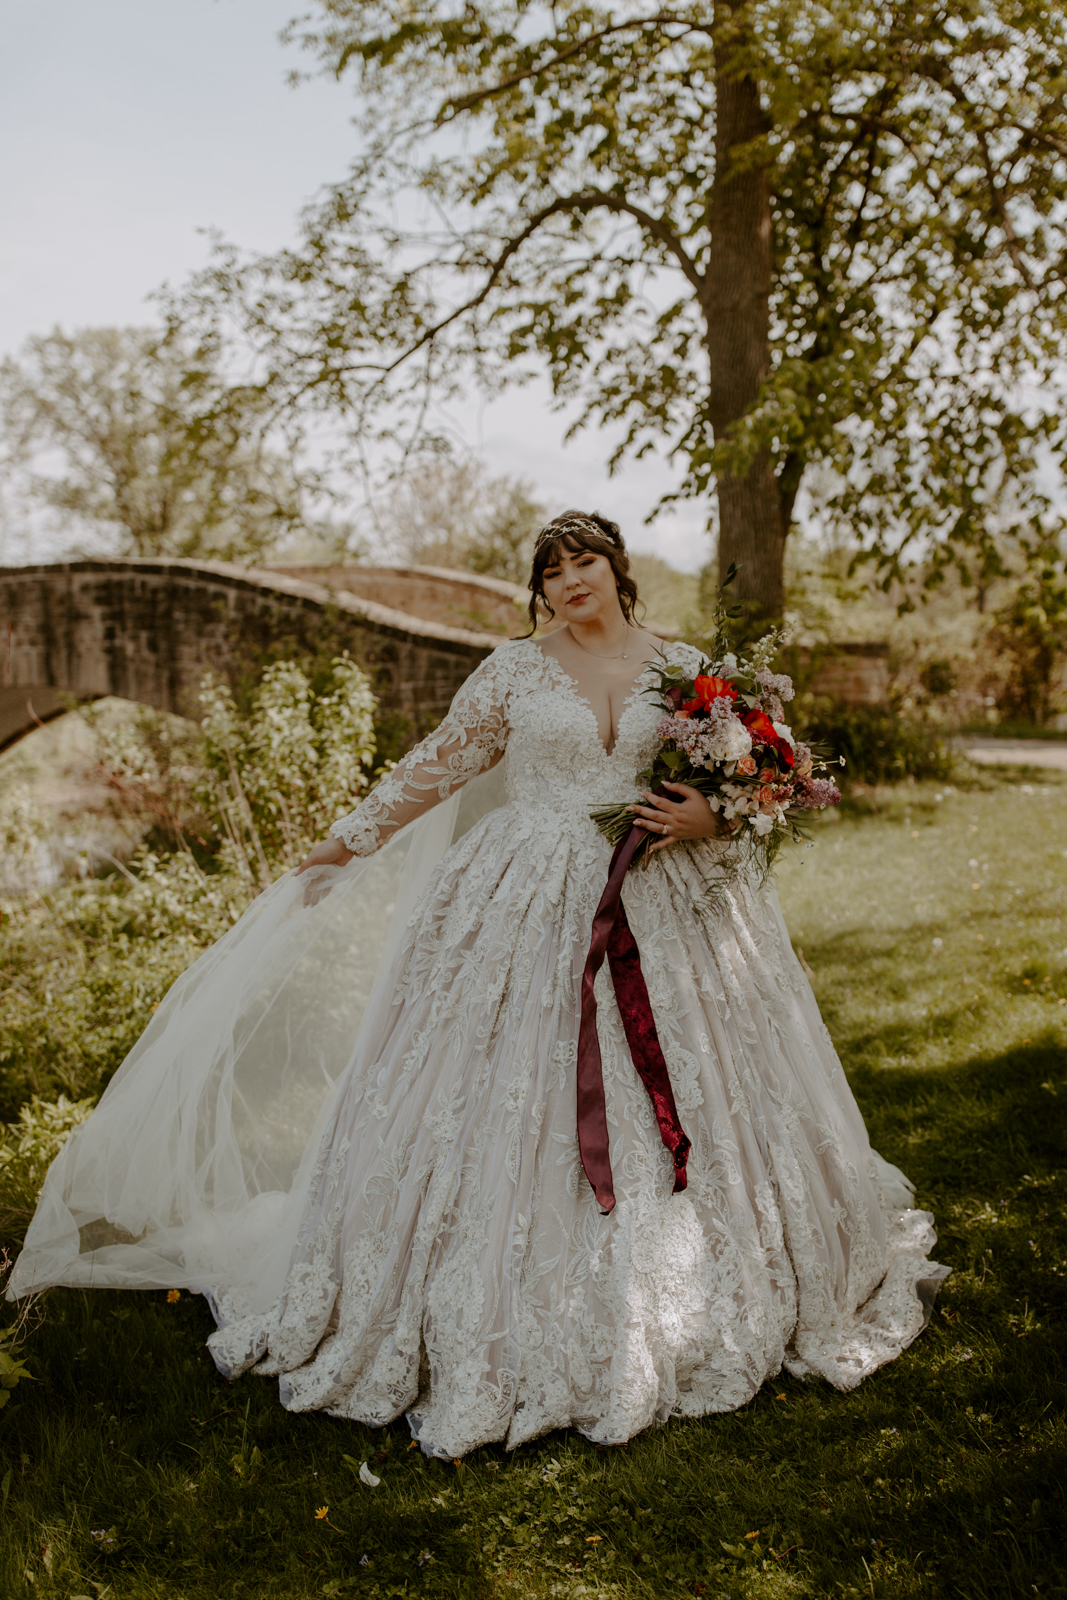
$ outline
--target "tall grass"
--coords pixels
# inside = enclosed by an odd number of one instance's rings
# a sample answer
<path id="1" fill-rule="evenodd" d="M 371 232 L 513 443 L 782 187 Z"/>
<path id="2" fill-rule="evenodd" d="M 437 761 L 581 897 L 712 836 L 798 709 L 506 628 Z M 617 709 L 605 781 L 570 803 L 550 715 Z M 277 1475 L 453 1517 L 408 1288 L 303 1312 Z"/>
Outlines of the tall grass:
<path id="1" fill-rule="evenodd" d="M 381 1430 L 280 1410 L 272 1381 L 222 1382 L 202 1345 L 212 1323 L 202 1302 L 184 1295 L 53 1292 L 27 1356 L 36 1382 L 21 1384 L 0 1420 L 0 1593 L 14 1597 L 300 1597 L 649 1597 L 961 1597 L 965 1600 L 1067 1595 L 1062 1533 L 1067 1460 L 1061 1378 L 1067 1364 L 1064 1108 L 1067 1103 L 1067 784 L 996 775 L 969 792 L 900 787 L 821 825 L 813 854 L 788 858 L 781 871 L 783 904 L 878 1147 L 910 1173 L 939 1221 L 939 1258 L 954 1267 L 927 1331 L 901 1358 L 850 1395 L 781 1377 L 738 1413 L 652 1429 L 621 1449 L 599 1451 L 573 1434 L 556 1434 L 513 1453 L 486 1448 L 456 1465 L 423 1459 L 400 1424 Z M 370 1489 L 357 1476 L 365 1459 L 382 1482 Z"/>

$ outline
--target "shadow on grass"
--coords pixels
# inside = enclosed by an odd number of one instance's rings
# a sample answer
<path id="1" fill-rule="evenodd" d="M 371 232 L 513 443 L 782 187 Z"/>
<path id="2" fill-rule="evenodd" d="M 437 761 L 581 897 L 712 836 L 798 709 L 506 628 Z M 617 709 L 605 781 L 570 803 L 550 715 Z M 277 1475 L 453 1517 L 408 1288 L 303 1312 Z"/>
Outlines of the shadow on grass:
<path id="1" fill-rule="evenodd" d="M 708 1596 L 710 1600 L 772 1600 L 779 1596 L 966 1597 L 1067 1596 L 1059 1540 L 1067 1467 L 1061 1401 L 1067 1354 L 1063 1051 L 1048 1039 L 924 1072 L 861 1066 L 850 1074 L 876 1146 L 911 1175 L 937 1218 L 940 1259 L 954 1267 L 927 1332 L 901 1357 L 848 1395 L 780 1376 L 739 1412 L 650 1429 L 619 1451 L 597 1451 L 571 1431 L 514 1451 L 479 1450 L 460 1466 L 423 1459 L 402 1423 L 381 1429 L 281 1410 L 274 1381 L 248 1378 L 231 1387 L 218 1377 L 203 1344 L 213 1324 L 204 1304 L 187 1295 L 54 1292 L 30 1350 L 35 1384 L 20 1386 L 0 1423 L 6 1515 L 0 1540 L 0 1593 L 44 1600 L 111 1589 L 120 1600 L 399 1595 L 496 1600 L 512 1596 Z M 374 1491 L 357 1479 L 363 1459 L 383 1481 Z"/>
<path id="2" fill-rule="evenodd" d="M 869 1066 L 872 1043 L 880 1039 L 904 1049 L 915 1043 L 915 1032 L 891 1028 L 850 1040 L 843 1058 L 875 1146 L 889 1158 L 907 1167 L 912 1178 L 925 1192 L 949 1195 L 960 1192 L 991 1197 L 1006 1186 L 1017 1185 L 1021 1175 L 1056 1175 L 1067 1150 L 1067 1079 L 1062 1042 L 1051 1032 L 996 1055 L 977 1055 L 965 1062 L 921 1069 Z M 863 1065 L 849 1067 L 849 1057 L 862 1056 Z"/>

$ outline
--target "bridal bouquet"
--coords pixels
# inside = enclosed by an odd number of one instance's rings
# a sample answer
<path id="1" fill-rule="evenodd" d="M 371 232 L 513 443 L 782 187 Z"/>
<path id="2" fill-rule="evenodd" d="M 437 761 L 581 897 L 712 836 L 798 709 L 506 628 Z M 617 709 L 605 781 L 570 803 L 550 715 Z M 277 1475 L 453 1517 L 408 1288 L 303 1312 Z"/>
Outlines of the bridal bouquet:
<path id="1" fill-rule="evenodd" d="M 792 679 L 768 670 L 781 635 L 772 631 L 757 643 L 747 660 L 728 652 L 716 661 L 702 660 L 699 672 L 688 678 L 682 669 L 663 664 L 651 693 L 657 697 L 664 711 L 656 733 L 662 743 L 650 767 L 637 775 L 637 785 L 654 790 L 665 781 L 689 784 L 706 796 L 713 811 L 728 821 L 738 818 L 742 826 L 734 834 L 731 851 L 736 866 L 751 860 L 765 875 L 786 839 L 803 840 L 798 815 L 839 803 L 841 797 L 833 779 L 815 775 L 827 769 L 806 745 L 796 740 L 785 720 L 783 704 L 794 697 Z M 614 846 L 626 838 L 635 822 L 629 804 L 618 804 L 591 812 L 593 821 Z M 633 853 L 634 862 L 646 852 L 652 837 L 645 832 Z"/>

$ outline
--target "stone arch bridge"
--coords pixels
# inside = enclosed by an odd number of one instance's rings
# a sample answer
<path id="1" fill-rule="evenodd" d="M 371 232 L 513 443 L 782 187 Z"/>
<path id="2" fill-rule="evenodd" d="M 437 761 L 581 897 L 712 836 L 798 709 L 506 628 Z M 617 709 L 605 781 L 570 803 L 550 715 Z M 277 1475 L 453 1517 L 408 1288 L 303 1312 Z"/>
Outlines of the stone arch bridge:
<path id="1" fill-rule="evenodd" d="M 404 718 L 409 725 L 400 736 L 420 735 L 438 722 L 462 681 L 503 638 L 525 632 L 527 592 L 512 584 L 444 569 L 417 566 L 277 567 L 250 569 L 222 562 L 175 559 L 91 559 L 44 565 L 0 568 L 0 751 L 65 710 L 73 703 L 113 695 L 186 716 L 198 716 L 198 687 L 207 669 L 236 687 L 270 660 L 301 654 L 334 655 L 345 649 L 366 669 L 384 712 Z M 848 703 L 875 703 L 887 697 L 886 645 L 835 645 L 813 668 L 811 688 Z M 672 630 L 648 623 L 651 630 L 669 638 Z"/>
<path id="2" fill-rule="evenodd" d="M 384 710 L 408 718 L 416 735 L 438 722 L 459 685 L 502 638 L 524 631 L 520 589 L 513 585 L 432 568 L 278 568 L 255 570 L 221 562 L 174 559 L 105 559 L 0 569 L 0 750 L 69 708 L 71 702 L 115 695 L 186 716 L 198 715 L 197 690 L 207 669 L 234 685 L 267 661 L 289 655 L 349 652 L 368 673 Z"/>

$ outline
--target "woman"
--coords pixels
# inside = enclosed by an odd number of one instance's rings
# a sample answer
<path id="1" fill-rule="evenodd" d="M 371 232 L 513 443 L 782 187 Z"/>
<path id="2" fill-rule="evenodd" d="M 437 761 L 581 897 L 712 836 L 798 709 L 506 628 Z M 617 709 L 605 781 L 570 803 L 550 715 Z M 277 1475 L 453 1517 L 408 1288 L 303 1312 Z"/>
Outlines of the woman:
<path id="1" fill-rule="evenodd" d="M 534 559 L 531 603 L 562 624 L 550 634 L 503 643 L 460 689 L 449 715 L 308 858 L 277 902 L 245 936 L 249 981 L 238 927 L 192 970 L 190 989 L 122 1075 L 52 1171 L 17 1274 L 16 1293 L 42 1281 L 186 1282 L 208 1293 L 220 1325 L 208 1344 L 221 1371 L 277 1374 L 284 1405 L 383 1425 L 405 1413 L 424 1450 L 450 1458 L 497 1439 L 513 1446 L 555 1427 L 575 1426 L 596 1443 L 621 1443 L 654 1420 L 737 1408 L 782 1367 L 848 1390 L 917 1335 L 943 1270 L 925 1259 L 934 1238 L 928 1214 L 910 1210 L 907 1181 L 875 1155 L 772 895 L 741 878 L 712 913 L 700 905 L 722 847 L 707 800 L 685 785 L 657 798 L 633 787 L 655 748 L 656 704 L 644 696 L 662 643 L 635 622 L 636 589 L 617 527 L 600 517 L 570 512 L 541 531 Z M 271 978 L 294 948 L 294 932 L 342 901 L 344 875 L 388 854 L 406 828 L 500 762 L 507 799 L 466 830 L 395 904 L 401 930 L 383 959 L 353 1057 L 326 1101 L 303 1162 L 274 1185 L 248 1172 L 284 1167 L 250 1104 L 256 1072 L 289 1084 L 272 1051 L 291 1061 L 327 1027 L 264 1026 L 251 986 L 275 999 L 302 989 L 298 971 Z M 588 813 L 630 794 L 638 821 L 656 836 L 649 866 L 626 877 L 622 899 L 638 948 L 680 1118 L 692 1144 L 684 1194 L 630 1053 L 607 972 L 596 986 L 615 1209 L 603 1216 L 578 1157 L 575 1080 L 581 975 L 610 854 Z M 228 986 L 227 1052 L 245 1065 L 197 1078 L 209 1031 L 214 1052 Z M 165 1200 L 148 1203 L 149 1170 L 165 1173 Z M 692 647 L 669 644 L 667 660 L 694 667 Z M 333 972 L 330 1004 L 345 994 L 346 973 Z M 279 1112 L 260 1122 L 292 1131 Z"/>

